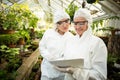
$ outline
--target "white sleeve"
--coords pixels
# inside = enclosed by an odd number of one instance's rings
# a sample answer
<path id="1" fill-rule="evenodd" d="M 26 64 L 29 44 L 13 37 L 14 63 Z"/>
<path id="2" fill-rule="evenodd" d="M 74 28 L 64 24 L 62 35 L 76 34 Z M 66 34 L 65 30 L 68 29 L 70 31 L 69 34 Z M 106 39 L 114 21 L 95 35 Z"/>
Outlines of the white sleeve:
<path id="1" fill-rule="evenodd" d="M 77 80 L 88 80 L 87 74 L 88 76 L 88 70 L 84 70 L 84 69 L 77 68 L 73 73 L 73 78 Z"/>
<path id="2" fill-rule="evenodd" d="M 99 45 L 96 45 L 93 52 L 93 56 L 91 58 L 92 69 L 90 70 L 89 75 L 90 78 L 94 78 L 96 80 L 103 80 L 107 79 L 107 50 L 106 46 L 102 40 L 100 40 L 98 44 Z"/>
<path id="3" fill-rule="evenodd" d="M 47 39 L 49 34 L 51 34 L 47 31 L 46 31 L 43 36 L 39 43 L 39 47 L 40 55 L 45 59 L 50 60 L 56 56 L 52 56 L 55 54 L 49 53 L 49 51 L 47 49 L 46 44 L 47 46 L 46 42 L 47 44 Z"/>
<path id="4" fill-rule="evenodd" d="M 80 69 L 80 68 L 74 71 L 73 76 L 76 80 L 106 80 L 107 76 L 107 49 L 105 45 L 101 40 L 99 44 L 98 42 L 98 46 L 97 44 L 94 49 L 93 54 L 91 57 L 91 63 L 92 67 L 89 71 L 89 69 Z"/>

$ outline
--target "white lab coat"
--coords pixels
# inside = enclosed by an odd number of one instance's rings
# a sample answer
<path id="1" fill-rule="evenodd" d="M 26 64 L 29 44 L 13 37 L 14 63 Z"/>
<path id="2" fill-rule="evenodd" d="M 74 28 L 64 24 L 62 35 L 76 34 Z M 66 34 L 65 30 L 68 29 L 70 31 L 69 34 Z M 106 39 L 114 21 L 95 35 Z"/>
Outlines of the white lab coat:
<path id="1" fill-rule="evenodd" d="M 40 53 L 43 58 L 42 65 L 41 63 L 41 67 L 42 77 L 43 75 L 48 77 L 49 78 L 55 78 L 61 76 L 65 75 L 64 74 L 57 70 L 53 68 L 53 66 L 50 62 L 49 64 L 49 60 L 55 60 L 61 57 L 63 53 L 65 46 L 66 41 L 72 36 L 73 36 L 70 32 L 66 32 L 64 35 L 60 35 L 58 32 L 53 29 L 51 29 L 47 30 L 44 34 L 43 37 L 40 42 L 39 45 L 39 47 Z"/>
<path id="2" fill-rule="evenodd" d="M 91 30 L 88 29 L 88 30 L 84 32 L 82 36 L 80 37 L 77 35 L 73 38 L 68 41 L 67 40 L 66 49 L 64 55 L 65 58 L 68 59 L 83 58 L 84 60 L 84 65 L 83 69 L 79 68 L 76 68 L 73 73 L 72 76 L 77 80 L 103 80 L 107 79 L 107 50 L 106 46 L 103 41 L 103 40 L 93 35 L 92 36 Z M 68 80 L 69 78 L 69 77 L 67 74 L 65 80 Z M 95 79 L 90 79 L 90 78 L 94 78 Z"/>

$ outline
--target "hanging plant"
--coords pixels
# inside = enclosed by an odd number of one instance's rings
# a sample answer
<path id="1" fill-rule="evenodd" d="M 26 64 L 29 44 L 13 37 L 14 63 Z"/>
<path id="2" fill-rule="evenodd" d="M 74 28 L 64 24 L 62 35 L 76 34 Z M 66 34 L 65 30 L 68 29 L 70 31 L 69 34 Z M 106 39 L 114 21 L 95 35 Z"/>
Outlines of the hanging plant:
<path id="1" fill-rule="evenodd" d="M 75 12 L 78 8 L 73 2 L 69 4 L 71 5 L 67 6 L 69 7 L 65 9 L 68 14 L 69 14 L 72 21 L 73 21 L 73 17 Z"/>
<path id="2" fill-rule="evenodd" d="M 120 20 L 120 17 L 118 16 L 112 16 L 109 18 L 107 19 L 116 19 Z"/>
<path id="3" fill-rule="evenodd" d="M 92 31 L 93 30 L 96 28 L 98 28 L 99 24 L 102 26 L 103 26 L 103 22 L 105 21 L 102 20 L 98 20 L 100 21 L 94 21 L 91 27 L 92 27 Z"/>
<path id="4" fill-rule="evenodd" d="M 97 2 L 99 0 L 87 0 L 87 3 L 91 4 Z"/>

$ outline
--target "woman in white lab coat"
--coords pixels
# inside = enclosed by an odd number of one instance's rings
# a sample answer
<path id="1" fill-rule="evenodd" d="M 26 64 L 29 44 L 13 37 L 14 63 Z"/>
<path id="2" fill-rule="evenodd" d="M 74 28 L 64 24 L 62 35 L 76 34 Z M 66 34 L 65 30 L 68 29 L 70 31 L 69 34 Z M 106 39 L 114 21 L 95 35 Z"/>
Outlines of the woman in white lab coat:
<path id="1" fill-rule="evenodd" d="M 67 45 L 65 50 L 64 57 L 66 59 L 77 59 L 82 58 L 84 59 L 84 63 L 83 68 L 71 68 L 73 67 L 65 68 L 56 68 L 59 70 L 63 72 L 66 72 L 65 80 L 106 80 L 107 78 L 107 50 L 106 46 L 103 41 L 104 40 L 102 40 L 98 37 L 93 35 L 91 30 L 90 26 L 92 22 L 92 18 L 90 12 L 86 9 L 82 9 L 83 8 L 79 9 L 79 10 L 75 12 L 74 17 L 74 26 L 75 30 L 77 33 L 77 35 L 73 38 L 69 39 L 69 40 L 66 45 Z"/>
<path id="2" fill-rule="evenodd" d="M 63 57 L 63 53 L 65 46 L 66 41 L 72 36 L 74 36 L 69 32 L 68 31 L 70 24 L 70 19 L 69 15 L 64 11 L 60 10 L 56 12 L 55 11 L 54 19 L 55 27 L 52 29 L 47 30 L 44 34 L 39 44 L 39 47 L 40 53 L 43 58 L 43 60 L 41 66 L 41 72 L 42 72 L 41 76 L 41 80 L 63 80 L 64 78 L 64 73 L 59 71 L 55 69 L 53 65 L 48 61 L 51 60 L 55 60 L 61 57 L 62 55 Z"/>

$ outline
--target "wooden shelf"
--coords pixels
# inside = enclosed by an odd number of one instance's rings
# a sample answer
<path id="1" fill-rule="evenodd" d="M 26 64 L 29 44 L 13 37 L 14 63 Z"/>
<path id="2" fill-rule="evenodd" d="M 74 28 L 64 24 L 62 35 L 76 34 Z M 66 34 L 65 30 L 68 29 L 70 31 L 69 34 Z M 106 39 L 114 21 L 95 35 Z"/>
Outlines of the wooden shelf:
<path id="1" fill-rule="evenodd" d="M 16 78 L 16 80 L 27 80 L 25 79 L 29 78 L 29 76 L 31 72 L 32 68 L 36 63 L 38 60 L 39 55 L 40 55 L 38 47 L 26 60 L 20 67 L 17 71 L 17 75 L 18 75 Z"/>

